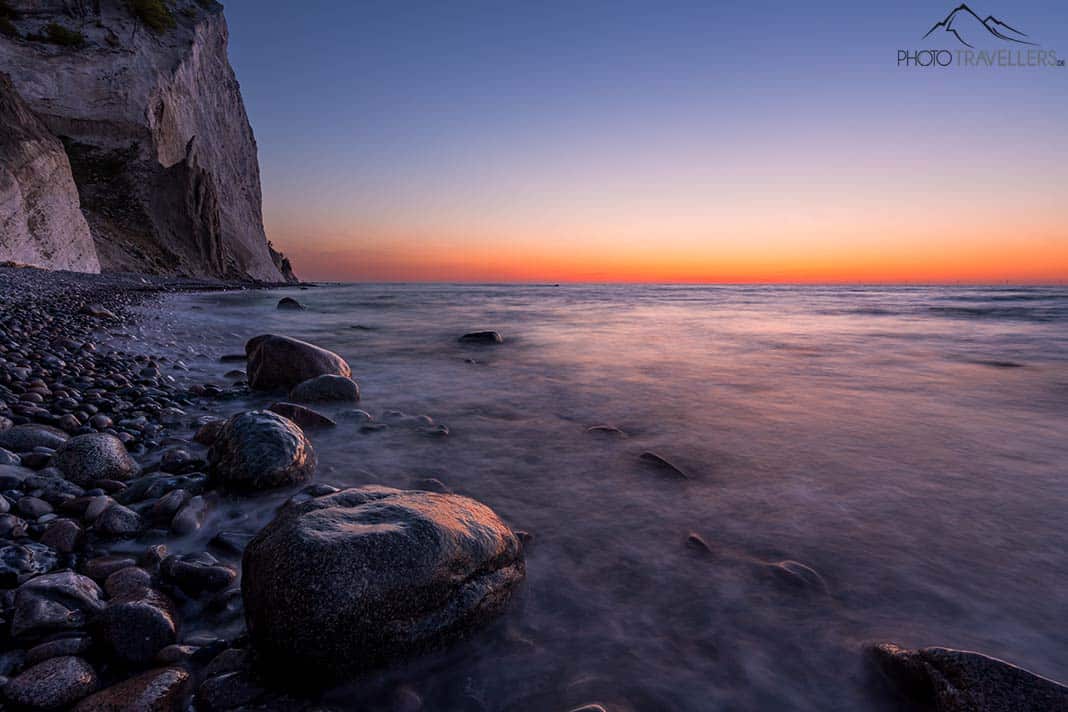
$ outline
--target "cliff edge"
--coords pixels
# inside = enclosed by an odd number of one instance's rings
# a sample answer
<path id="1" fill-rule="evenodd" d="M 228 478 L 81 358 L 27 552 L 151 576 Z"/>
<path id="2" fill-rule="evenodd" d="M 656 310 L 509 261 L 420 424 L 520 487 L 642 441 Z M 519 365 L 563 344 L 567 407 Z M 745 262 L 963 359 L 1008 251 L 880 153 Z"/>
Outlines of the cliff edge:
<path id="1" fill-rule="evenodd" d="M 62 139 L 102 270 L 278 282 L 296 277 L 281 274 L 282 257 L 276 258 L 268 245 L 262 223 L 261 192 L 256 143 L 227 53 L 228 31 L 220 4 L 205 0 L 0 0 L 0 70 L 9 73 L 16 90 L 51 133 Z"/>

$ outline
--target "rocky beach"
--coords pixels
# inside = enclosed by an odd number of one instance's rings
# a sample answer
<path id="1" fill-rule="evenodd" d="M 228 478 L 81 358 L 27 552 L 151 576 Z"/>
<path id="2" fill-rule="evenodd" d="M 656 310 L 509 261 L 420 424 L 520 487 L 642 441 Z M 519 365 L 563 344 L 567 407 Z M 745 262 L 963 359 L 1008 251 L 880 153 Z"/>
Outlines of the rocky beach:
<path id="1" fill-rule="evenodd" d="M 473 480 L 448 464 L 449 427 L 431 417 L 379 406 L 394 398 L 372 376 L 368 404 L 346 359 L 325 348 L 277 333 L 218 343 L 211 327 L 193 344 L 181 336 L 237 299 L 249 332 L 285 321 L 304 330 L 333 299 L 330 289 L 222 291 L 235 285 L 132 275 L 85 275 L 0 267 L 0 477 L 3 648 L 0 684 L 5 701 L 15 709 L 142 710 L 316 709 L 449 710 L 630 710 L 697 709 L 701 706 L 655 687 L 606 688 L 592 679 L 550 692 L 559 684 L 498 688 L 556 647 L 544 624 L 573 605 L 535 601 L 573 575 L 546 565 L 543 550 L 573 556 L 547 522 L 532 499 L 524 511 L 489 480 Z M 995 658 L 940 648 L 909 650 L 872 639 L 847 645 L 867 707 L 891 710 L 908 703 L 940 710 L 1051 710 L 1068 706 L 1067 688 Z M 795 615 L 859 602 L 833 566 L 748 554 L 704 529 L 654 543 L 672 567 L 712 566 L 763 599 Z M 597 451 L 630 450 L 634 469 L 665 498 L 680 486 L 701 487 L 710 475 L 691 457 L 681 462 L 650 444 L 627 448 L 626 441 L 647 439 L 626 417 L 575 428 Z M 455 331 L 447 359 L 475 371 L 500 365 L 501 348 L 525 349 L 497 332 Z M 350 467 L 353 445 L 370 468 L 401 442 L 421 462 L 403 475 Z M 506 517 L 478 500 L 484 494 L 505 505 Z M 440 468 L 429 467 L 423 449 L 439 452 Z M 360 323 L 349 331 L 367 334 L 383 328 Z M 466 687 L 473 678 L 488 685 L 481 695 Z M 788 707 L 815 708 L 804 695 Z M 462 444 L 472 425 L 459 416 Z M 632 497 L 650 497 L 635 481 Z M 641 603 L 617 603 L 637 613 Z"/>

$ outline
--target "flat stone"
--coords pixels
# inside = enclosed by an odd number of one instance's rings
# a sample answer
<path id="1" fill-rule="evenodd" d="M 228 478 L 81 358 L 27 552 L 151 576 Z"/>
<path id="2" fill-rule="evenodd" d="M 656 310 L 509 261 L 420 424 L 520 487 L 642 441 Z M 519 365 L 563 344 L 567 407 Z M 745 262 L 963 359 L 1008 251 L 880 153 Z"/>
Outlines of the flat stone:
<path id="1" fill-rule="evenodd" d="M 97 676 L 91 665 L 82 658 L 73 656 L 63 656 L 46 660 L 26 670 L 10 681 L 4 688 L 4 694 L 12 703 L 33 709 L 56 710 L 68 707 L 92 692 L 97 688 L 98 682 Z"/>

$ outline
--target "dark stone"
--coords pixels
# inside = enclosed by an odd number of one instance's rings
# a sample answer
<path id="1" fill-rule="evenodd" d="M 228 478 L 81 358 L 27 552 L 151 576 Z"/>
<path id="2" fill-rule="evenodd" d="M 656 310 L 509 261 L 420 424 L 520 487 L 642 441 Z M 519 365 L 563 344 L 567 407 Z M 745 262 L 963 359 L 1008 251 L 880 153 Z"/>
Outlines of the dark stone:
<path id="1" fill-rule="evenodd" d="M 84 627 L 92 616 L 104 608 L 104 603 L 101 590 L 91 579 L 68 571 L 36 576 L 20 586 L 15 593 L 13 614 L 11 628 L 12 636 L 19 640 L 36 640 L 48 635 L 78 630 Z"/>
<path id="2" fill-rule="evenodd" d="M 177 630 L 177 617 L 173 602 L 158 591 L 148 589 L 125 594 L 109 601 L 105 609 L 98 614 L 93 623 L 95 635 L 116 658 L 130 666 L 143 666 L 152 661 L 158 651 L 176 642 Z"/>
<path id="3" fill-rule="evenodd" d="M 207 503 L 204 497 L 198 495 L 192 498 L 176 512 L 170 524 L 171 531 L 179 535 L 187 535 L 199 530 L 207 513 Z"/>
<path id="4" fill-rule="evenodd" d="M 137 561 L 133 557 L 121 555 L 106 555 L 91 559 L 86 562 L 84 569 L 85 575 L 97 582 L 103 582 L 113 573 L 125 568 L 137 565 Z"/>
<path id="5" fill-rule="evenodd" d="M 616 437 L 626 437 L 626 433 L 619 428 L 614 426 L 604 425 L 596 425 L 587 428 L 586 432 L 591 434 Z"/>
<path id="6" fill-rule="evenodd" d="M 0 546 L 0 585 L 7 588 L 13 587 L 37 575 L 48 571 L 55 567 L 58 561 L 55 551 L 47 545 L 30 541 L 8 544 Z"/>
<path id="7" fill-rule="evenodd" d="M 230 567 L 220 564 L 208 555 L 199 555 L 185 556 L 171 555 L 161 563 L 160 572 L 162 580 L 178 587 L 184 593 L 191 596 L 196 596 L 204 592 L 217 592 L 229 586 L 236 578 L 236 571 Z"/>
<path id="8" fill-rule="evenodd" d="M 939 712 L 1043 712 L 1068 709 L 1068 687 L 1003 661 L 977 653 L 934 647 L 908 651 L 890 642 L 871 647 L 871 653 L 877 666 L 902 695 L 914 703 Z"/>
<path id="9" fill-rule="evenodd" d="M 268 409 L 294 422 L 303 429 L 331 428 L 336 426 L 336 422 L 324 415 L 306 407 L 291 403 L 283 402 L 278 402 L 271 405 Z"/>
<path id="10" fill-rule="evenodd" d="M 649 451 L 645 451 L 639 456 L 639 460 L 649 466 L 665 474 L 684 479 L 689 478 L 682 470 L 664 458 L 657 454 Z"/>
<path id="11" fill-rule="evenodd" d="M 257 390 L 270 390 L 282 388 L 291 388 L 297 384 L 320 375 L 329 374 L 351 377 L 351 371 L 344 359 L 332 352 L 309 343 L 287 337 L 267 334 L 255 337 L 248 341 L 245 348 L 248 359 L 247 369 L 250 387 Z"/>
<path id="12" fill-rule="evenodd" d="M 350 378 L 336 375 L 321 375 L 301 382 L 292 389 L 289 395 L 291 400 L 306 402 L 357 402 L 360 398 L 360 394 L 358 384 Z"/>
<path id="13" fill-rule="evenodd" d="M 67 433 L 57 428 L 41 424 L 31 423 L 16 426 L 0 432 L 0 447 L 18 453 L 29 453 L 37 447 L 45 447 L 53 449 L 59 448 L 70 437 Z"/>
<path id="14" fill-rule="evenodd" d="M 370 487 L 350 489 L 287 507 L 250 542 L 244 554 L 242 589 L 250 638 L 268 666 L 284 670 L 298 669 L 309 678 L 336 677 L 454 638 L 502 610 L 524 575 L 522 545 L 493 511 L 476 501 L 455 495 Z"/>
<path id="15" fill-rule="evenodd" d="M 83 700 L 74 708 L 74 712 L 181 712 L 186 709 L 192 690 L 192 677 L 188 671 L 178 666 L 169 666 L 148 671 L 98 692 Z"/>
<path id="16" fill-rule="evenodd" d="M 290 420 L 270 411 L 251 411 L 235 415 L 228 420 L 221 434 L 209 452 L 210 476 L 223 487 L 239 490 L 255 490 L 289 485 L 307 480 L 314 471 L 316 464 L 315 452 L 300 428 Z"/>
<path id="17" fill-rule="evenodd" d="M 148 571 L 138 566 L 130 566 L 111 573 L 105 581 L 104 588 L 108 595 L 113 598 L 131 594 L 138 594 L 152 587 L 152 576 Z"/>
<path id="18" fill-rule="evenodd" d="M 290 297 L 284 297 L 277 303 L 277 309 L 282 310 L 305 310 L 305 307 L 296 300 Z"/>
<path id="19" fill-rule="evenodd" d="M 105 509 L 95 521 L 93 526 L 94 530 L 108 536 L 123 538 L 130 538 L 135 536 L 141 531 L 143 524 L 141 517 L 134 511 L 122 505 L 115 503 Z"/>
<path id="20" fill-rule="evenodd" d="M 41 537 L 41 542 L 53 548 L 60 553 L 71 553 L 77 549 L 83 536 L 83 529 L 71 519 L 61 518 L 49 522 Z"/>
<path id="21" fill-rule="evenodd" d="M 500 333 L 493 331 L 480 331 L 465 334 L 459 338 L 460 343 L 477 344 L 499 344 L 503 343 L 503 338 Z"/>
<path id="22" fill-rule="evenodd" d="M 76 635 L 63 637 L 48 641 L 35 646 L 26 653 L 26 663 L 32 665 L 53 657 L 84 655 L 92 646 L 92 638 L 87 635 Z"/>
<path id="23" fill-rule="evenodd" d="M 68 480 L 82 487 L 90 486 L 95 480 L 112 480 L 125 481 L 137 475 L 140 471 L 140 466 L 129 454 L 124 444 L 115 436 L 105 433 L 92 433 L 72 438 L 57 450 L 53 459 L 53 465 L 59 469 Z"/>
<path id="24" fill-rule="evenodd" d="M 91 665 L 81 658 L 73 656 L 63 656 L 46 660 L 26 670 L 8 683 L 4 688 L 4 694 L 12 703 L 32 709 L 55 710 L 66 708 L 94 691 L 98 684 L 97 676 Z"/>
<path id="25" fill-rule="evenodd" d="M 226 421 L 219 419 L 202 424 L 193 437 L 194 441 L 200 444 L 210 447 L 215 441 L 225 425 Z"/>

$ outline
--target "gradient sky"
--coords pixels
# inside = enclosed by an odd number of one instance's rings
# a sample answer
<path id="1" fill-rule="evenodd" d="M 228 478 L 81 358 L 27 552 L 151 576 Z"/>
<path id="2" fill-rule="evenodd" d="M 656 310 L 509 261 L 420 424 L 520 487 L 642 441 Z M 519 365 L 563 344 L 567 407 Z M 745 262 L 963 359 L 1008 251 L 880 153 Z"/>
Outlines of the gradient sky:
<path id="1" fill-rule="evenodd" d="M 1068 281 L 1068 68 L 908 69 L 896 67 L 897 50 L 958 45 L 920 40 L 956 3 L 926 1 L 637 3 L 633 2 L 284 2 L 280 0 L 229 0 L 230 52 L 259 145 L 267 232 L 305 279 L 530 281 Z M 969 5 L 982 16 L 994 14 L 1068 60 L 1068 8 L 1062 0 L 977 0 Z M 982 49 L 1018 48 L 987 42 Z"/>

